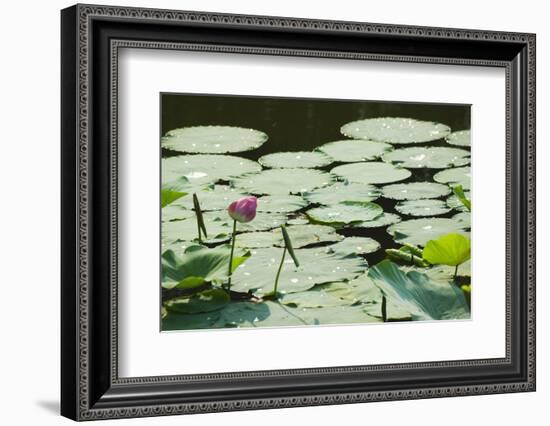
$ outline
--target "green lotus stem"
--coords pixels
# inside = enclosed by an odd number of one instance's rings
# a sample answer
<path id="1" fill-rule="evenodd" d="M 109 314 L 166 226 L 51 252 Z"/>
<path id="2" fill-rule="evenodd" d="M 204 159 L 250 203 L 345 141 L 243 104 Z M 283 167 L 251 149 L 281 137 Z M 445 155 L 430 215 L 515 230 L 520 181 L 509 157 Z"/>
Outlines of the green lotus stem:
<path id="1" fill-rule="evenodd" d="M 387 322 L 387 300 L 385 296 L 385 295 L 382 296 L 381 311 L 382 321 L 385 322 Z"/>
<path id="2" fill-rule="evenodd" d="M 196 215 L 197 229 L 198 236 L 198 240 L 199 244 L 202 244 L 201 233 L 200 223 L 199 220 L 198 215 Z"/>
<path id="3" fill-rule="evenodd" d="M 284 262 L 285 257 L 287 249 L 285 245 L 279 266 L 275 279 L 275 281 L 273 293 L 274 297 L 277 298 L 277 291 L 279 279 L 282 269 Z"/>
<path id="4" fill-rule="evenodd" d="M 198 242 L 202 244 L 201 234 L 201 230 L 205 237 L 207 237 L 207 233 L 198 198 L 195 192 L 193 195 L 193 203 L 197 222 L 198 234 Z"/>
<path id="5" fill-rule="evenodd" d="M 232 241 L 229 261 L 228 272 L 228 281 L 227 290 L 230 291 L 231 283 L 232 269 L 232 265 L 234 252 L 236 236 L 236 232 L 237 220 L 234 220 L 233 225 Z"/>
<path id="6" fill-rule="evenodd" d="M 458 266 L 458 263 L 455 267 L 454 275 L 453 280 L 456 284 L 457 278 L 459 264 Z"/>

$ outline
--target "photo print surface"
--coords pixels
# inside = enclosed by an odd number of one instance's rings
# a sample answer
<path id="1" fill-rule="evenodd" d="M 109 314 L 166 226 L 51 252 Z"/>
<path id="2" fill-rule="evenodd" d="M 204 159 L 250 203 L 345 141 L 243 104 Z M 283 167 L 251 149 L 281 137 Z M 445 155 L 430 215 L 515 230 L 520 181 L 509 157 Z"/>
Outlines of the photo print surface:
<path id="1" fill-rule="evenodd" d="M 161 309 L 161 331 L 358 324 L 408 321 L 461 320 L 470 319 L 471 277 L 470 269 L 471 199 L 470 105 L 398 102 L 162 93 L 161 98 L 161 168 L 160 195 L 161 221 Z"/>

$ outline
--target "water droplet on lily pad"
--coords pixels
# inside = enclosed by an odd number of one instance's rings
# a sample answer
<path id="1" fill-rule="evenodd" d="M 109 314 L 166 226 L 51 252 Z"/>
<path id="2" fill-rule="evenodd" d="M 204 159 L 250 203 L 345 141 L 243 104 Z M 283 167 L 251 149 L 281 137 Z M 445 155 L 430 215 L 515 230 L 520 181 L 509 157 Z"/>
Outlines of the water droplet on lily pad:
<path id="1" fill-rule="evenodd" d="M 268 136 L 264 133 L 257 130 L 238 127 L 226 126 L 195 126 L 176 129 L 168 131 L 161 139 L 161 143 L 162 147 L 168 149 L 184 153 L 207 154 L 218 154 L 242 152 L 252 150 L 258 148 L 268 140 Z"/>
<path id="2" fill-rule="evenodd" d="M 353 163 L 335 167 L 330 172 L 351 183 L 374 184 L 379 184 L 395 182 L 404 180 L 410 177 L 411 173 L 409 170 L 389 164 L 380 162 L 365 162 L 361 163 Z"/>
<path id="3" fill-rule="evenodd" d="M 382 159 L 386 162 L 408 168 L 443 168 L 463 166 L 470 163 L 470 152 L 458 148 L 436 147 L 411 147 L 394 150 L 383 155 Z"/>
<path id="4" fill-rule="evenodd" d="M 405 144 L 429 142 L 444 138 L 450 133 L 450 128 L 444 124 L 426 121 L 421 121 L 409 118 L 387 117 L 379 117 L 354 121 L 346 124 L 341 127 L 341 133 L 348 137 L 359 139 L 365 139 L 396 144 Z"/>
<path id="5" fill-rule="evenodd" d="M 321 152 L 309 152 L 301 151 L 299 152 L 279 152 L 265 155 L 259 158 L 258 161 L 261 165 L 267 168 L 315 168 L 327 166 L 334 161 L 328 156 Z"/>

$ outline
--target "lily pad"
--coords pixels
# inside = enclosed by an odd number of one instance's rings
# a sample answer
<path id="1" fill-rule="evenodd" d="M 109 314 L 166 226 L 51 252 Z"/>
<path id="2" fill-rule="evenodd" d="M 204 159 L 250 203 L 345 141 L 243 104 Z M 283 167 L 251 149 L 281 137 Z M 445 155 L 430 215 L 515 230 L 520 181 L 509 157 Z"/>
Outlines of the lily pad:
<path id="1" fill-rule="evenodd" d="M 356 223 L 351 224 L 350 227 L 355 228 L 372 228 L 383 227 L 397 223 L 402 220 L 400 216 L 396 214 L 384 212 L 378 217 L 373 220 Z"/>
<path id="2" fill-rule="evenodd" d="M 401 202 L 396 204 L 395 208 L 399 213 L 411 216 L 436 216 L 448 213 L 452 210 L 444 201 L 438 200 L 427 199 L 425 200 L 410 200 Z"/>
<path id="3" fill-rule="evenodd" d="M 437 169 L 444 168 L 463 166 L 470 163 L 470 152 L 463 149 L 443 147 L 408 147 L 394 150 L 383 155 L 383 161 L 396 165 L 409 168 L 433 168 Z"/>
<path id="4" fill-rule="evenodd" d="M 214 211 L 210 212 L 205 212 L 203 216 L 208 234 L 208 238 L 203 239 L 206 244 L 213 244 L 226 241 L 231 238 L 233 224 L 233 220 L 223 211 Z M 162 237 L 175 241 L 179 240 L 184 241 L 195 241 L 197 238 L 197 227 L 195 219 L 188 219 L 180 221 L 166 222 L 162 224 Z M 237 232 L 243 232 L 266 231 L 278 227 L 286 222 L 286 218 L 283 214 L 258 212 L 253 221 L 246 223 L 237 223 Z"/>
<path id="5" fill-rule="evenodd" d="M 313 249 L 295 249 L 296 255 L 300 261 L 300 266 L 296 267 L 290 256 L 285 258 L 279 282 L 278 290 L 281 294 L 295 292 L 304 291 L 318 284 L 352 279 L 366 270 L 367 264 L 363 259 L 357 256 L 343 256 L 327 253 L 325 248 L 317 248 Z M 251 290 L 258 295 L 267 294 L 273 290 L 275 277 L 283 252 L 282 248 L 266 248 L 262 249 L 252 250 L 252 255 L 249 260 L 234 271 L 232 281 L 232 290 L 246 292 Z"/>
<path id="6" fill-rule="evenodd" d="M 471 251 L 471 243 L 470 239 L 459 234 L 451 233 L 443 236 L 437 239 L 429 241 L 426 245 L 423 251 L 423 258 L 432 264 L 442 264 L 450 266 L 456 266 L 461 264 L 470 259 Z"/>
<path id="7" fill-rule="evenodd" d="M 268 136 L 264 133 L 258 130 L 227 126 L 195 126 L 169 130 L 161 140 L 161 144 L 163 148 L 185 153 L 208 154 L 217 154 L 241 152 L 255 149 L 261 146 L 268 140 Z"/>
<path id="8" fill-rule="evenodd" d="M 163 305 L 168 312 L 175 312 L 179 313 L 192 314 L 210 312 L 220 310 L 230 302 L 230 298 L 226 291 L 221 289 L 208 289 L 192 295 L 173 298 L 166 301 Z"/>
<path id="9" fill-rule="evenodd" d="M 262 195 L 262 194 L 273 195 L 300 194 L 311 190 L 329 185 L 333 182 L 333 178 L 330 174 L 320 171 L 312 169 L 270 169 L 257 173 L 249 174 L 236 178 L 232 180 L 232 186 L 253 194 Z"/>
<path id="10" fill-rule="evenodd" d="M 161 213 L 162 221 L 169 221 L 190 219 L 195 217 L 194 211 L 189 210 L 185 209 L 178 205 L 171 204 L 161 209 Z"/>
<path id="11" fill-rule="evenodd" d="M 460 233 L 464 235 L 468 235 L 466 231 L 467 227 L 462 223 L 454 219 L 440 218 L 424 218 L 422 219 L 413 219 L 395 224 L 388 227 L 387 232 L 394 237 L 395 242 L 402 244 L 407 243 L 418 246 L 425 246 L 428 241 L 449 233 Z"/>
<path id="12" fill-rule="evenodd" d="M 312 152 L 301 151 L 297 152 L 281 152 L 264 155 L 257 160 L 263 166 L 267 168 L 314 168 L 327 166 L 333 162 L 332 158 L 320 152 Z"/>
<path id="13" fill-rule="evenodd" d="M 434 181 L 452 186 L 458 185 L 462 185 L 464 190 L 471 190 L 471 171 L 470 167 L 460 167 L 458 168 L 453 168 L 436 173 L 433 177 Z"/>
<path id="14" fill-rule="evenodd" d="M 411 312 L 413 320 L 438 320 L 465 319 L 470 317 L 470 311 L 462 291 L 456 285 L 433 281 L 427 275 L 414 271 L 406 273 L 399 269 L 399 267 L 390 261 L 384 260 L 369 270 L 369 275 L 375 283 L 388 298 L 398 302 L 405 309 Z"/>
<path id="15" fill-rule="evenodd" d="M 451 192 L 451 189 L 445 185 L 431 182 L 415 182 L 411 183 L 386 185 L 382 189 L 382 196 L 385 198 L 397 200 L 415 200 L 437 198 L 447 195 Z"/>
<path id="16" fill-rule="evenodd" d="M 335 244 L 328 246 L 327 249 L 331 252 L 345 256 L 351 254 L 367 254 L 372 253 L 378 251 L 381 247 L 380 243 L 373 239 L 368 237 L 353 237 L 348 237 L 341 241 Z"/>
<path id="17" fill-rule="evenodd" d="M 261 170 L 261 166 L 255 162 L 238 156 L 197 154 L 198 155 L 184 155 L 171 157 L 162 159 L 161 167 L 162 171 L 162 182 L 171 182 L 179 178 L 184 177 L 188 179 L 191 189 L 185 192 L 195 192 L 202 187 L 213 184 L 220 180 L 227 180 L 244 174 L 257 172 Z"/>
<path id="18" fill-rule="evenodd" d="M 459 146 L 470 146 L 471 144 L 471 139 L 470 130 L 464 130 L 460 131 L 457 131 L 452 133 L 445 138 L 447 142 L 448 143 L 452 145 Z"/>
<path id="19" fill-rule="evenodd" d="M 332 185 L 317 189 L 304 193 L 304 198 L 311 203 L 316 203 L 326 205 L 331 205 L 346 201 L 357 201 L 366 202 L 376 200 L 380 194 L 380 190 L 376 187 L 372 185 L 356 183 L 337 182 Z"/>
<path id="20" fill-rule="evenodd" d="M 335 226 L 343 226 L 341 225 L 357 222 L 362 222 L 372 220 L 379 216 L 383 213 L 383 209 L 377 203 L 370 202 L 344 201 L 340 203 L 328 206 L 322 206 L 308 210 L 306 214 L 310 219 L 317 223 L 328 224 Z"/>
<path id="21" fill-rule="evenodd" d="M 301 214 L 287 220 L 287 225 L 302 225 L 309 224 L 309 220 L 305 215 Z"/>
<path id="22" fill-rule="evenodd" d="M 341 133 L 348 137 L 359 139 L 366 139 L 397 144 L 407 144 L 428 142 L 444 138 L 450 133 L 450 128 L 444 124 L 426 121 L 421 121 L 409 118 L 389 117 L 380 117 L 360 120 L 351 122 L 346 124 L 341 127 Z"/>
<path id="23" fill-rule="evenodd" d="M 294 248 L 302 248 L 313 244 L 342 241 L 343 237 L 335 232 L 334 227 L 322 225 L 304 224 L 306 225 L 294 225 L 286 227 Z M 263 232 L 242 233 L 238 236 L 236 242 L 237 246 L 251 248 L 283 247 L 284 245 L 282 233 L 280 227 L 271 231 Z"/>
<path id="24" fill-rule="evenodd" d="M 334 161 L 341 162 L 355 162 L 375 160 L 381 157 L 384 153 L 392 150 L 393 149 L 392 145 L 380 142 L 376 142 L 361 140 L 340 140 L 338 141 L 330 142 L 320 146 L 316 149 L 331 157 Z"/>
<path id="25" fill-rule="evenodd" d="M 213 185 L 215 186 L 195 193 L 200 203 L 200 207 L 203 212 L 221 210 L 226 210 L 231 202 L 248 195 L 247 194 L 229 186 L 230 185 Z M 186 209 L 193 210 L 194 208 L 192 197 L 185 197 L 178 200 L 173 203 L 174 206 L 179 206 Z"/>
<path id="26" fill-rule="evenodd" d="M 332 169 L 331 173 L 336 175 L 345 180 L 352 183 L 373 184 L 379 184 L 395 182 L 404 180 L 410 177 L 411 173 L 409 170 L 389 164 L 380 162 L 364 162 L 362 163 L 354 163 L 338 166 Z"/>
<path id="27" fill-rule="evenodd" d="M 467 211 L 463 212 L 461 212 L 453 216 L 452 218 L 462 224 L 466 227 L 471 228 L 471 213 Z"/>
<path id="28" fill-rule="evenodd" d="M 258 202 L 257 211 L 263 212 L 280 213 L 290 213 L 301 209 L 307 206 L 307 202 L 302 197 L 293 195 L 266 195 L 258 198 Z"/>

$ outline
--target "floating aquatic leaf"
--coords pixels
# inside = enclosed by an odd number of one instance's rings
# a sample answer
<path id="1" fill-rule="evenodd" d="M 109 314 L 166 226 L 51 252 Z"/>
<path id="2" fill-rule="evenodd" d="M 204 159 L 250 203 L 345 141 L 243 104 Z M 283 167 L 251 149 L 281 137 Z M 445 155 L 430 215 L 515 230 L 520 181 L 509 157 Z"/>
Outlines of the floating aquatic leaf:
<path id="1" fill-rule="evenodd" d="M 337 242 L 343 240 L 342 236 L 336 233 L 335 229 L 331 226 L 306 224 L 304 225 L 293 225 L 286 228 L 292 240 L 293 247 L 298 248 L 302 248 L 314 244 L 330 242 Z M 284 243 L 280 228 L 277 228 L 271 231 L 247 233 L 240 234 L 237 240 L 237 246 L 249 248 L 263 248 L 276 246 L 283 247 Z"/>
<path id="2" fill-rule="evenodd" d="M 387 153 L 382 156 L 383 161 L 396 165 L 409 168 L 433 168 L 437 169 L 444 168 L 463 166 L 470 163 L 470 152 L 463 149 L 443 147 L 410 147 L 395 150 Z"/>
<path id="3" fill-rule="evenodd" d="M 457 131 L 450 134 L 446 137 L 447 144 L 448 143 L 457 146 L 470 146 L 471 142 L 470 135 L 470 130 L 463 130 L 461 131 Z"/>
<path id="4" fill-rule="evenodd" d="M 402 214 L 412 216 L 435 216 L 448 213 L 451 209 L 445 202 L 440 200 L 427 199 L 425 200 L 410 200 L 397 203 L 395 209 Z"/>
<path id="5" fill-rule="evenodd" d="M 471 213 L 466 211 L 467 212 L 461 212 L 453 216 L 452 218 L 465 226 L 465 227 L 470 228 L 471 226 Z"/>
<path id="6" fill-rule="evenodd" d="M 295 217 L 288 219 L 287 222 L 288 225 L 300 225 L 309 224 L 309 221 L 305 215 L 301 214 L 300 214 Z"/>
<path id="7" fill-rule="evenodd" d="M 463 319 L 470 317 L 469 308 L 462 291 L 456 285 L 431 280 L 428 275 L 414 271 L 406 273 L 391 261 L 385 260 L 376 265 L 369 270 L 369 275 L 385 295 L 411 313 L 413 320 L 440 320 Z"/>
<path id="8" fill-rule="evenodd" d="M 318 188 L 326 186 L 332 183 L 333 178 L 330 174 L 320 171 L 312 169 L 270 169 L 257 173 L 249 174 L 233 179 L 231 184 L 235 187 L 250 193 L 260 195 L 264 194 L 271 195 L 300 194 Z"/>
<path id="9" fill-rule="evenodd" d="M 185 209 L 178 205 L 171 204 L 163 208 L 161 212 L 162 221 L 169 221 L 190 219 L 195 217 L 195 213 L 191 210 Z"/>
<path id="10" fill-rule="evenodd" d="M 363 259 L 357 256 L 340 256 L 335 254 L 327 253 L 326 248 L 299 249 L 295 250 L 297 256 L 300 261 L 300 267 L 295 267 L 293 260 L 289 258 L 285 260 L 280 278 L 278 291 L 283 294 L 293 292 L 304 291 L 318 284 L 352 279 L 364 271 L 368 265 Z M 257 295 L 267 294 L 273 290 L 275 274 L 279 266 L 281 255 L 281 248 L 266 248 L 253 250 L 251 258 L 233 272 L 232 285 L 232 290 L 246 292 L 252 289 Z"/>
<path id="11" fill-rule="evenodd" d="M 431 182 L 412 182 L 414 183 L 393 184 L 382 187 L 382 197 L 397 200 L 415 200 L 437 198 L 447 195 L 451 192 L 451 189 L 445 185 Z"/>
<path id="12" fill-rule="evenodd" d="M 229 261 L 230 251 L 230 247 L 225 245 L 210 249 L 205 247 L 195 247 L 191 250 L 188 248 L 182 257 L 178 256 L 171 250 L 165 251 L 162 255 L 162 284 L 164 288 L 191 288 L 199 286 L 206 282 L 221 282 L 227 278 L 227 266 Z M 240 251 L 234 257 L 239 265 L 249 257 L 249 252 Z"/>
<path id="13" fill-rule="evenodd" d="M 376 187 L 372 185 L 356 183 L 336 182 L 334 184 L 305 193 L 304 198 L 311 203 L 316 203 L 326 205 L 333 205 L 345 201 L 355 201 L 366 202 L 376 200 L 380 194 L 380 190 Z"/>
<path id="14" fill-rule="evenodd" d="M 439 172 L 434 175 L 434 181 L 452 186 L 458 185 L 462 185 L 464 190 L 470 190 L 471 186 L 471 171 L 470 167 L 461 167 L 457 168 L 452 168 L 445 170 Z"/>
<path id="15" fill-rule="evenodd" d="M 217 154 L 241 152 L 255 149 L 259 147 L 268 140 L 268 136 L 264 133 L 258 130 L 227 126 L 195 126 L 170 130 L 161 140 L 162 147 L 168 149 L 185 153 L 202 154 Z"/>
<path id="16" fill-rule="evenodd" d="M 214 211 L 210 212 L 205 212 L 203 216 L 208 233 L 208 238 L 203 238 L 203 242 L 207 244 L 213 244 L 229 240 L 232 232 L 233 220 L 227 215 L 225 211 Z M 162 235 L 165 242 L 175 241 L 179 240 L 184 241 L 195 241 L 197 237 L 197 231 L 196 222 L 193 218 L 179 221 L 167 222 L 162 223 Z M 283 214 L 258 212 L 254 220 L 247 223 L 239 223 L 237 227 L 237 232 L 244 232 L 263 231 L 273 229 L 285 223 L 286 218 Z"/>
<path id="17" fill-rule="evenodd" d="M 361 163 L 353 163 L 335 167 L 331 171 L 331 173 L 336 175 L 347 181 L 352 183 L 373 184 L 379 184 L 395 182 L 405 180 L 411 176 L 411 172 L 407 169 L 394 166 L 390 164 L 379 162 L 365 162 Z"/>
<path id="18" fill-rule="evenodd" d="M 161 331 L 193 330 L 200 329 L 209 329 L 213 327 L 219 319 L 220 315 L 220 311 L 209 312 L 196 314 L 181 314 L 172 312 L 168 312 L 162 319 L 161 326 Z M 231 306 L 232 304 L 226 305 Z"/>
<path id="19" fill-rule="evenodd" d="M 259 158 L 258 161 L 261 165 L 267 168 L 314 168 L 327 166 L 333 162 L 332 158 L 320 152 L 312 152 L 300 151 L 298 152 L 279 152 L 265 155 Z"/>
<path id="20" fill-rule="evenodd" d="M 375 252 L 379 250 L 381 246 L 377 241 L 371 238 L 367 237 L 355 237 L 351 236 L 353 237 L 348 237 L 337 243 L 327 247 L 327 250 L 345 256 L 349 254 L 367 254 Z"/>
<path id="21" fill-rule="evenodd" d="M 316 149 L 331 157 L 334 161 L 341 162 L 353 162 L 368 161 L 377 159 L 384 153 L 393 149 L 392 145 L 380 142 L 376 142 L 361 140 L 340 140 L 338 141 L 330 142 L 320 146 Z"/>
<path id="22" fill-rule="evenodd" d="M 213 188 L 208 188 L 204 190 L 197 192 L 197 196 L 199 197 L 202 212 L 218 210 L 226 210 L 229 204 L 234 201 L 247 195 L 247 194 L 229 186 L 230 185 L 214 185 Z M 175 202 L 174 205 L 182 207 L 191 210 L 194 208 L 193 202 L 191 197 L 184 197 Z"/>
<path id="23" fill-rule="evenodd" d="M 183 296 L 170 299 L 164 302 L 163 305 L 168 312 L 172 312 L 188 314 L 192 314 L 210 312 L 220 310 L 230 302 L 230 298 L 227 292 L 221 289 L 208 289 L 201 292 L 188 296 Z"/>
<path id="24" fill-rule="evenodd" d="M 293 195 L 283 195 L 280 194 L 276 195 L 268 195 L 258 198 L 258 205 L 257 210 L 260 212 L 285 213 L 293 212 L 301 209 L 308 205 L 307 203 L 302 197 Z"/>
<path id="25" fill-rule="evenodd" d="M 403 144 L 420 143 L 432 141 L 444 138 L 450 133 L 450 128 L 443 124 L 426 121 L 421 121 L 409 118 L 391 117 L 381 117 L 359 120 L 348 123 L 341 127 L 341 133 L 348 137 L 359 139 L 366 139 L 397 144 Z"/>
<path id="26" fill-rule="evenodd" d="M 261 170 L 261 166 L 257 163 L 247 159 L 235 156 L 198 154 L 196 155 L 182 155 L 162 159 L 161 169 L 162 171 L 162 183 L 168 183 L 183 177 L 187 178 L 189 182 L 189 186 L 196 192 L 197 187 L 199 190 L 207 185 L 211 185 L 219 180 L 225 180 L 245 174 L 257 172 Z"/>
<path id="27" fill-rule="evenodd" d="M 423 251 L 423 258 L 434 265 L 441 264 L 452 266 L 460 265 L 470 259 L 470 246 L 471 244 L 470 239 L 460 234 L 451 233 L 443 236 L 437 239 L 431 240 L 427 243 Z"/>
<path id="28" fill-rule="evenodd" d="M 454 232 L 468 235 L 466 231 L 467 227 L 463 224 L 453 219 L 439 218 L 424 218 L 422 219 L 413 219 L 395 224 L 388 227 L 387 232 L 394 237 L 395 241 L 402 244 L 407 243 L 419 246 L 424 246 L 430 240 L 435 239 L 443 235 Z"/>
<path id="29" fill-rule="evenodd" d="M 327 224 L 335 226 L 340 226 L 356 222 L 362 222 L 375 219 L 383 213 L 383 209 L 378 204 L 371 202 L 348 201 L 344 201 L 340 203 L 328 206 L 323 206 L 311 209 L 306 212 L 307 216 L 316 223 Z"/>
<path id="30" fill-rule="evenodd" d="M 395 214 L 391 213 L 384 212 L 374 220 L 357 223 L 352 223 L 349 227 L 356 228 L 373 228 L 382 227 L 394 224 L 399 222 L 402 220 L 401 217 Z"/>

